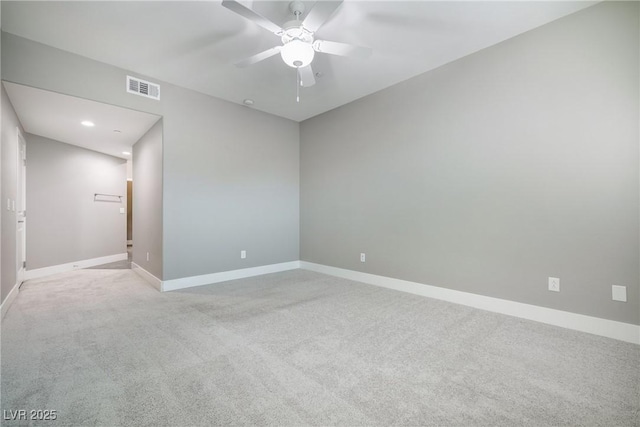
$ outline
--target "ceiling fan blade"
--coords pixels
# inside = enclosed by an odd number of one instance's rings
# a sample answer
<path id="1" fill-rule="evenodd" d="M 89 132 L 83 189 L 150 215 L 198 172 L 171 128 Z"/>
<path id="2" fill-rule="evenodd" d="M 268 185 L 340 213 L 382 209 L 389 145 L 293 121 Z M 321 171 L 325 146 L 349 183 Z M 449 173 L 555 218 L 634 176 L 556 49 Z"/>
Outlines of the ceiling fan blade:
<path id="1" fill-rule="evenodd" d="M 281 46 L 277 46 L 259 53 L 240 61 L 235 64 L 237 67 L 242 68 L 249 66 L 266 59 L 279 53 L 281 49 Z"/>
<path id="2" fill-rule="evenodd" d="M 300 77 L 301 83 L 303 87 L 308 87 L 312 86 L 316 83 L 313 70 L 310 64 L 306 66 L 298 68 L 298 72 Z"/>
<path id="3" fill-rule="evenodd" d="M 313 49 L 317 52 L 350 57 L 366 58 L 370 56 L 373 51 L 369 48 L 351 45 L 343 43 L 323 40 L 316 40 L 313 44 Z"/>
<path id="4" fill-rule="evenodd" d="M 276 34 L 281 34 L 283 30 L 281 27 L 235 0 L 222 0 L 222 6 L 254 22 L 258 25 Z"/>
<path id="5" fill-rule="evenodd" d="M 311 32 L 316 32 L 325 22 L 342 3 L 343 0 L 335 1 L 326 1 L 318 0 L 307 15 L 302 24 L 304 28 L 305 28 Z"/>

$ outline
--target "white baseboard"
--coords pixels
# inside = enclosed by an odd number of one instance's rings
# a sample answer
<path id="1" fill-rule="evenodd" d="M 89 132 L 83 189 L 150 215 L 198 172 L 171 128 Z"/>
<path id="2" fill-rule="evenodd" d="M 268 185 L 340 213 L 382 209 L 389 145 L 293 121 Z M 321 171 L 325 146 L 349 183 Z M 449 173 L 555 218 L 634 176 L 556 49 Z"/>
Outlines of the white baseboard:
<path id="1" fill-rule="evenodd" d="M 155 288 L 160 291 L 162 291 L 162 280 L 159 279 L 151 273 L 146 270 L 137 264 L 132 261 L 131 266 L 132 270 Z"/>
<path id="2" fill-rule="evenodd" d="M 432 298 L 517 317 L 620 340 L 640 345 L 640 326 L 538 306 L 485 296 L 397 279 L 339 268 L 324 265 L 301 261 L 300 268 L 374 285 Z"/>
<path id="3" fill-rule="evenodd" d="M 15 284 L 14 286 L 0 306 L 0 319 L 4 318 L 10 307 L 17 296 L 19 292 L 19 284 Z"/>
<path id="4" fill-rule="evenodd" d="M 106 256 L 63 264 L 25 271 L 25 280 L 28 280 L 65 272 L 72 271 L 78 269 L 86 268 L 118 261 L 127 260 L 129 254 L 124 253 Z"/>
<path id="5" fill-rule="evenodd" d="M 205 285 L 266 274 L 298 269 L 300 268 L 300 261 L 294 261 L 255 267 L 228 271 L 203 275 L 187 277 L 178 279 L 167 280 L 162 282 L 162 291 L 172 291 L 192 287 Z"/>

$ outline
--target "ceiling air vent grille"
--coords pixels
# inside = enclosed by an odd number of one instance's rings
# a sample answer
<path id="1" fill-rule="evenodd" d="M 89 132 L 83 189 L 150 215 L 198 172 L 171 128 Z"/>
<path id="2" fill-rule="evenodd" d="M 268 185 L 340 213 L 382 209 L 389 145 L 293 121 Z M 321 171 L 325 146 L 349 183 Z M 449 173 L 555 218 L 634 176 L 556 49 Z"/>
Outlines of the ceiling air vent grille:
<path id="1" fill-rule="evenodd" d="M 127 92 L 132 93 L 154 99 L 159 100 L 160 98 L 160 86 L 156 84 L 136 78 L 127 75 Z"/>

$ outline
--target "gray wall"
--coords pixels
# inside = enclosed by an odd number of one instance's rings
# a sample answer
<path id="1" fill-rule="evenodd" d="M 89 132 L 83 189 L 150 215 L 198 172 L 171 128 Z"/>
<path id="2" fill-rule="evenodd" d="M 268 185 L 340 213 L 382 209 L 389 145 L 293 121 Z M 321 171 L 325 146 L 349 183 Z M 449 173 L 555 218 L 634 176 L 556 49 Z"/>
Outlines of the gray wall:
<path id="1" fill-rule="evenodd" d="M 27 175 L 26 184 L 28 221 L 27 226 L 27 266 L 29 270 L 106 256 L 126 253 L 126 214 L 120 214 L 120 208 L 126 208 L 126 160 L 27 133 Z M 114 194 L 124 196 L 121 202 L 94 201 L 94 193 Z"/>
<path id="2" fill-rule="evenodd" d="M 0 170 L 1 174 L 0 209 L 3 213 L 0 217 L 1 227 L 1 267 L 0 271 L 1 279 L 0 294 L 3 302 L 16 283 L 16 220 L 15 211 L 7 211 L 7 199 L 16 200 L 17 192 L 17 128 L 19 127 L 24 137 L 24 130 L 20 124 L 3 85 L 1 85 L 1 102 L 2 106 L 1 117 L 1 138 L 0 143 L 1 147 L 0 156 L 1 163 Z"/>
<path id="3" fill-rule="evenodd" d="M 162 219 L 162 184 L 163 180 L 162 173 L 162 120 L 159 120 L 133 147 L 133 238 L 134 246 L 133 261 L 159 279 L 163 278 L 162 265 L 162 238 L 163 234 Z M 149 261 L 145 258 L 148 251 Z"/>
<path id="4" fill-rule="evenodd" d="M 640 324 L 639 293 L 639 49 L 638 2 L 622 2 L 597 5 L 302 123 L 301 128 L 301 254 L 303 260 L 631 323 Z M 627 286 L 629 303 L 611 301 L 611 284 Z M 547 276 L 560 277 L 561 293 L 547 291 Z M 367 254 L 366 264 L 359 261 L 361 251 Z"/>
<path id="5" fill-rule="evenodd" d="M 163 279 L 170 279 L 295 260 L 299 259 L 299 128 L 297 123 L 171 85 L 145 76 L 128 73 L 162 84 L 162 100 L 158 102 L 126 93 L 124 89 L 127 71 L 24 39 L 14 35 L 2 33 L 2 76 L 4 80 L 157 114 L 163 116 Z M 241 261 L 239 251 L 247 250 L 247 259 Z M 134 242 L 134 258 L 138 249 Z"/>
<path id="6" fill-rule="evenodd" d="M 171 102 L 165 111 L 164 178 L 164 252 L 165 256 L 164 279 L 170 279 L 297 260 L 299 256 L 299 125 L 295 122 L 258 112 L 191 91 L 177 90 L 170 92 Z M 180 126 L 168 126 L 168 117 L 172 117 Z M 247 250 L 247 259 L 240 259 L 240 250 Z"/>

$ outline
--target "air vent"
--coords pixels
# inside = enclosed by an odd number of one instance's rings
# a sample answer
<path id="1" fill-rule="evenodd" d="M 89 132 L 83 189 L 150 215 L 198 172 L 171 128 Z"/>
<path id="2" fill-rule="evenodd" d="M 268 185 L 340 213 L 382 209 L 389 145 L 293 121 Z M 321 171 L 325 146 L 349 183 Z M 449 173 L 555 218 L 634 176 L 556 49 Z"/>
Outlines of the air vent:
<path id="1" fill-rule="evenodd" d="M 152 83 L 136 78 L 127 75 L 127 92 L 154 99 L 159 100 L 160 98 L 160 86 L 156 84 Z"/>

